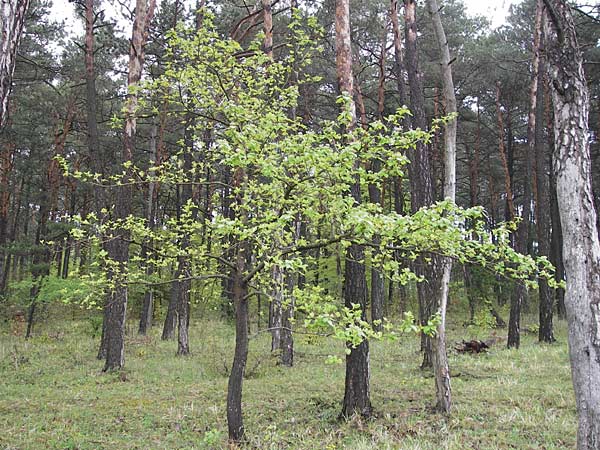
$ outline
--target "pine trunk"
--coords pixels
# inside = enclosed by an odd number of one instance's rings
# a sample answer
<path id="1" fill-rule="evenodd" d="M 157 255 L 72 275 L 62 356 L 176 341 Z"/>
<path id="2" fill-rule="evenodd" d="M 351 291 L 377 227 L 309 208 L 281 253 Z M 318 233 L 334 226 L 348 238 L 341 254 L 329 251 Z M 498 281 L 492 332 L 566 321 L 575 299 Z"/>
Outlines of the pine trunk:
<path id="1" fill-rule="evenodd" d="M 557 196 L 561 222 L 563 230 L 563 252 L 567 285 L 565 301 L 569 332 L 569 349 L 573 382 L 579 419 L 577 446 L 578 450 L 600 450 L 600 355 L 600 245 L 592 191 L 588 120 L 589 112 L 589 99 L 581 55 L 569 6 L 564 0 L 545 0 L 545 30 L 547 57 L 554 110 L 554 171 L 556 176 Z"/>
<path id="2" fill-rule="evenodd" d="M 366 417 L 370 416 L 372 412 L 369 388 L 370 373 L 369 362 L 369 344 L 366 340 L 354 348 L 349 343 L 349 353 L 346 358 L 345 392 L 341 416 L 349 417 L 356 413 Z M 352 61 L 349 0 L 336 0 L 335 19 L 336 45 L 336 65 L 337 81 L 340 94 L 346 98 L 348 102 L 343 107 L 349 109 L 351 120 L 347 127 L 348 132 L 356 126 L 356 109 L 353 98 L 354 92 L 352 66 Z M 346 307 L 351 308 L 355 304 L 360 305 L 363 320 L 366 320 L 367 295 L 366 290 L 366 275 L 364 263 L 364 249 L 360 245 L 352 244 L 346 251 L 345 257 L 343 294 Z M 358 205 L 361 201 L 360 186 L 357 180 L 351 187 L 351 196 Z M 354 162 L 358 165 L 359 161 Z"/>
<path id="3" fill-rule="evenodd" d="M 124 363 L 124 340 L 128 293 L 126 281 L 127 264 L 129 259 L 129 244 L 130 232 L 124 227 L 117 227 L 107 246 L 107 257 L 114 262 L 114 268 L 110 274 L 111 286 L 107 305 L 105 309 L 106 313 L 105 340 L 106 356 L 104 371 L 120 370 Z M 136 0 L 136 15 L 134 20 L 131 43 L 129 53 L 128 78 L 128 92 L 125 107 L 124 141 L 121 160 L 123 164 L 132 163 L 135 147 L 136 129 L 137 125 L 136 112 L 138 104 L 137 94 L 133 92 L 141 78 L 144 59 L 144 48 L 147 38 L 149 25 L 153 15 L 155 6 L 155 0 Z M 123 185 L 118 188 L 118 193 L 115 206 L 115 217 L 124 221 L 131 214 L 133 193 L 130 185 Z M 132 177 L 131 170 L 125 169 L 125 181 Z"/>
<path id="4" fill-rule="evenodd" d="M 2 38 L 0 41 L 0 131 L 4 129 L 8 119 L 9 101 L 12 85 L 12 79 L 14 71 L 17 51 L 25 20 L 26 13 L 29 5 L 29 0 L 3 0 L 0 4 L 0 35 Z"/>

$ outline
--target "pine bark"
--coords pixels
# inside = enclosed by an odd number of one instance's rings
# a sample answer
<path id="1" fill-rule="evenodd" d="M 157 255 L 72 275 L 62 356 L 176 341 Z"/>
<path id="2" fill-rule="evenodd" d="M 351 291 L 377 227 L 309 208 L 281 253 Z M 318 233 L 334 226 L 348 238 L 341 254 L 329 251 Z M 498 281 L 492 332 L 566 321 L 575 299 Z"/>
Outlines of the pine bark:
<path id="1" fill-rule="evenodd" d="M 355 347 L 348 344 L 349 352 L 346 357 L 345 391 L 341 416 L 350 417 L 356 413 L 368 418 L 372 413 L 369 385 L 370 377 L 369 354 L 369 342 L 365 340 Z M 349 0 L 336 0 L 335 18 L 336 46 L 336 66 L 337 82 L 340 94 L 346 98 L 348 103 L 343 106 L 349 109 L 351 120 L 347 127 L 347 131 L 351 131 L 356 125 L 356 109 L 353 97 L 354 93 L 352 65 L 351 37 Z M 351 308 L 353 304 L 359 304 L 363 320 L 366 320 L 367 297 L 366 292 L 366 274 L 364 264 L 364 248 L 359 245 L 353 244 L 347 249 L 345 257 L 343 294 L 346 307 Z M 351 195 L 355 203 L 361 204 L 360 185 L 357 180 L 351 187 Z M 355 161 L 356 166 L 360 161 Z"/>
<path id="2" fill-rule="evenodd" d="M 424 96 L 422 78 L 419 67 L 417 43 L 417 35 L 416 4 L 415 0 L 404 0 L 405 38 L 405 61 L 409 84 L 411 112 L 413 116 L 412 121 L 412 126 L 418 129 L 427 130 L 427 124 L 424 106 Z M 431 205 L 434 201 L 433 180 L 431 165 L 431 146 L 420 140 L 414 149 L 409 150 L 409 173 L 411 193 L 411 209 L 413 213 L 424 207 Z M 419 256 L 414 265 L 414 273 L 428 281 L 417 284 L 417 291 L 419 303 L 419 321 L 424 326 L 436 312 L 434 308 L 441 288 L 442 271 L 441 260 L 437 255 L 427 255 L 430 262 L 426 261 L 424 256 Z M 421 349 L 423 353 L 423 361 L 421 367 L 432 367 L 432 354 L 431 341 L 427 335 L 421 334 Z"/>
<path id="3" fill-rule="evenodd" d="M 567 286 L 565 300 L 568 325 L 569 353 L 579 421 L 577 440 L 577 450 L 600 450 L 600 355 L 600 243 L 598 237 L 597 216 L 593 201 L 588 121 L 589 113 L 589 96 L 583 68 L 583 63 L 569 6 L 564 0 L 544 0 L 545 25 L 544 29 L 551 90 L 554 107 L 554 171 L 556 176 L 557 196 L 561 222 L 563 230 L 563 252 Z"/>
<path id="4" fill-rule="evenodd" d="M 124 227 L 117 226 L 107 246 L 107 256 L 114 264 L 110 270 L 109 277 L 111 284 L 106 310 L 105 344 L 106 348 L 106 357 L 104 371 L 120 370 L 124 364 L 124 342 L 128 292 L 126 281 L 127 264 L 129 259 L 129 242 L 130 232 Z M 123 164 L 133 162 L 137 124 L 136 111 L 138 104 L 138 98 L 134 90 L 141 78 L 143 65 L 145 58 L 144 48 L 148 34 L 148 29 L 154 13 L 155 0 L 136 0 L 136 15 L 134 21 L 129 55 L 127 88 L 128 92 L 125 107 L 124 141 L 121 158 Z M 123 185 L 118 188 L 118 193 L 114 209 L 114 215 L 116 219 L 124 221 L 131 214 L 133 193 L 130 185 Z M 127 182 L 132 175 L 127 168 L 124 182 Z"/>
<path id="5" fill-rule="evenodd" d="M 549 170 L 547 145 L 545 141 L 544 130 L 544 112 L 545 108 L 544 95 L 544 77 L 545 67 L 544 62 L 540 56 L 539 69 L 537 75 L 538 79 L 536 96 L 535 141 L 535 158 L 536 164 L 535 168 L 536 212 L 536 224 L 539 254 L 551 258 L 550 179 L 548 175 Z M 539 341 L 550 343 L 555 342 L 553 324 L 554 291 L 548 286 L 548 281 L 540 277 L 538 281 L 539 291 Z M 541 56 L 543 51 L 542 30 L 540 26 L 540 40 L 539 51 Z M 542 0 L 538 0 L 538 8 L 542 10 Z"/>
<path id="6" fill-rule="evenodd" d="M 24 25 L 26 12 L 29 6 L 29 0 L 3 0 L 0 4 L 0 109 L 0 131 L 4 129 L 8 119 L 9 105 L 9 100 L 12 87 L 12 80 L 14 72 L 17 50 Z"/>

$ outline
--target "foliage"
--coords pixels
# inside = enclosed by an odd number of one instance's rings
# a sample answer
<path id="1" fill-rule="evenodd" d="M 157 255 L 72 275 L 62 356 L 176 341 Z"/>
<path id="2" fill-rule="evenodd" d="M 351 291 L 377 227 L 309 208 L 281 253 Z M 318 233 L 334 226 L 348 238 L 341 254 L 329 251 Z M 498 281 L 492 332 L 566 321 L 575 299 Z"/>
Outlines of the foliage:
<path id="1" fill-rule="evenodd" d="M 399 261 L 416 259 L 419 255 L 438 254 L 487 267 L 492 271 L 534 286 L 536 275 L 553 281 L 553 268 L 545 258 L 534 259 L 517 253 L 510 246 L 509 235 L 515 224 L 505 224 L 490 231 L 481 208 L 462 209 L 445 200 L 408 216 L 386 211 L 373 203 L 356 204 L 349 191 L 357 179 L 363 190 L 402 174 L 407 160 L 405 152 L 419 140 L 430 140 L 432 135 L 421 130 L 403 131 L 400 126 L 405 109 L 364 127 L 342 132 L 351 118 L 346 107 L 335 121 L 321 121 L 319 128 L 309 128 L 289 113 L 297 104 L 298 86 L 311 79 L 288 83 L 293 69 L 310 62 L 312 50 L 297 44 L 307 42 L 303 31 L 293 27 L 297 40 L 286 58 L 274 62 L 259 50 L 258 40 L 245 52 L 236 41 L 219 38 L 206 16 L 203 30 L 193 31 L 181 26 L 170 32 L 164 75 L 140 88 L 141 104 L 151 109 L 154 95 L 169 106 L 170 114 L 183 122 L 195 138 L 181 140 L 179 153 L 163 164 L 144 171 L 128 162 L 121 173 L 103 181 L 101 175 L 76 171 L 71 174 L 82 180 L 117 184 L 132 183 L 191 184 L 213 190 L 213 197 L 230 196 L 230 214 L 223 209 L 213 210 L 211 215 L 197 217 L 197 205 L 189 201 L 178 216 L 168 217 L 161 228 L 150 228 L 144 218 L 131 216 L 124 220 L 97 221 L 94 215 L 76 219 L 78 226 L 72 236 L 98 240 L 99 236 L 109 239 L 121 229 L 128 228 L 135 243 L 150 238 L 156 250 L 151 261 L 134 255 L 127 272 L 119 275 L 130 283 L 151 283 L 142 267 L 146 264 L 167 268 L 183 254 L 193 262 L 193 278 L 204 282 L 229 275 L 230 268 L 235 266 L 241 243 L 248 252 L 244 276 L 255 293 L 272 290 L 272 268 L 277 266 L 290 273 L 304 273 L 311 261 L 305 250 L 338 245 L 341 252 L 354 242 L 376 250 L 370 264 L 379 267 L 396 282 L 423 281 Z M 315 291 L 297 295 L 306 301 L 298 305 L 315 327 L 331 326 L 336 336 L 355 345 L 368 337 L 379 337 L 360 316 L 360 308 L 339 309 L 333 296 L 315 296 Z M 120 265 L 108 259 L 104 249 L 99 251 L 103 267 L 118 274 Z M 320 239 L 296 233 L 299 222 L 313 230 L 320 229 Z M 205 175 L 216 168 L 230 175 L 222 182 L 214 182 Z M 356 161 L 382 160 L 382 169 L 375 173 Z M 110 280 L 100 273 L 90 280 L 110 290 Z M 182 249 L 180 244 L 183 235 L 190 236 L 192 245 Z M 421 331 L 432 333 L 436 325 L 432 322 Z M 182 163 L 186 156 L 194 159 L 191 168 Z M 69 174 L 68 162 L 61 158 L 65 174 Z M 348 99 L 340 98 L 338 103 L 347 105 Z"/>

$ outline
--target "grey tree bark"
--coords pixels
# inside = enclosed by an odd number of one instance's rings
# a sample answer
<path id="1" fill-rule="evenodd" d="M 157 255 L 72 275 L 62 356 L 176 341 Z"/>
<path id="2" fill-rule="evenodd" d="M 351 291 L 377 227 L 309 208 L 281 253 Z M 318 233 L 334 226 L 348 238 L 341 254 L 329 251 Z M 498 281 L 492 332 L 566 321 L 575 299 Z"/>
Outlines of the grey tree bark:
<path id="1" fill-rule="evenodd" d="M 25 17 L 29 4 L 29 0 L 1 0 L 0 3 L 0 103 L 0 130 L 2 130 L 6 124 L 8 117 L 8 111 L 9 99 L 12 86 L 12 80 L 14 72 L 16 54 L 25 21 Z"/>
<path id="2" fill-rule="evenodd" d="M 442 76 L 443 96 L 446 107 L 445 115 L 455 115 L 446 124 L 444 128 L 444 141 L 445 145 L 444 162 L 444 195 L 445 199 L 455 203 L 456 189 L 456 162 L 457 106 L 451 66 L 451 61 L 448 43 L 439 12 L 439 8 L 436 0 L 428 0 L 427 3 L 440 53 L 440 61 Z M 446 349 L 445 323 L 450 279 L 452 268 L 452 260 L 445 257 L 442 261 L 443 273 L 437 303 L 434 308 L 439 312 L 441 319 L 436 334 L 432 339 L 432 362 L 436 386 L 437 408 L 444 413 L 449 413 L 451 406 L 451 391 L 450 374 Z"/>
<path id="3" fill-rule="evenodd" d="M 554 167 L 559 211 L 563 234 L 563 254 L 567 286 L 565 296 L 565 303 L 568 325 L 569 353 L 579 421 L 577 443 L 578 450 L 600 450 L 600 349 L 600 246 L 592 191 L 588 120 L 589 112 L 589 96 L 583 68 L 583 63 L 569 6 L 565 0 L 544 0 L 546 51 L 551 90 L 554 107 Z"/>

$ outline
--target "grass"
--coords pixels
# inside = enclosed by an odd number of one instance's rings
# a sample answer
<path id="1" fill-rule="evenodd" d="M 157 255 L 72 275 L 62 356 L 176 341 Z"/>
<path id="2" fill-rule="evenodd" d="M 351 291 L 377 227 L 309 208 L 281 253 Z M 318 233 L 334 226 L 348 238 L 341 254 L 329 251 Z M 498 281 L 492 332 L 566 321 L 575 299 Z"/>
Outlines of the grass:
<path id="1" fill-rule="evenodd" d="M 269 353 L 269 336 L 262 334 L 252 340 L 244 392 L 245 423 L 248 437 L 247 449 L 558 449 L 575 447 L 576 417 L 567 353 L 565 323 L 557 323 L 557 345 L 539 345 L 535 334 L 523 335 L 521 350 L 507 350 L 499 343 L 486 355 L 463 355 L 450 351 L 454 405 L 450 419 L 432 412 L 434 389 L 432 376 L 419 370 L 418 338 L 410 335 L 398 342 L 373 342 L 371 346 L 371 395 L 377 416 L 372 420 L 338 421 L 344 386 L 344 365 L 324 363 L 328 355 L 343 356 L 343 345 L 335 340 L 296 335 L 296 365 L 291 369 L 280 367 Z M 90 323 L 84 320 L 51 319 L 38 327 L 36 337 L 28 341 L 10 334 L 8 325 L 0 333 L 0 449 L 226 449 L 225 394 L 233 344 L 233 328 L 222 322 L 196 321 L 190 330 L 192 355 L 184 358 L 175 356 L 176 342 L 161 342 L 157 328 L 147 337 L 128 336 L 125 371 L 115 374 L 101 374 L 101 364 L 95 357 L 98 341 L 91 337 Z M 459 325 L 450 323 L 449 343 L 468 337 L 468 331 Z"/>

